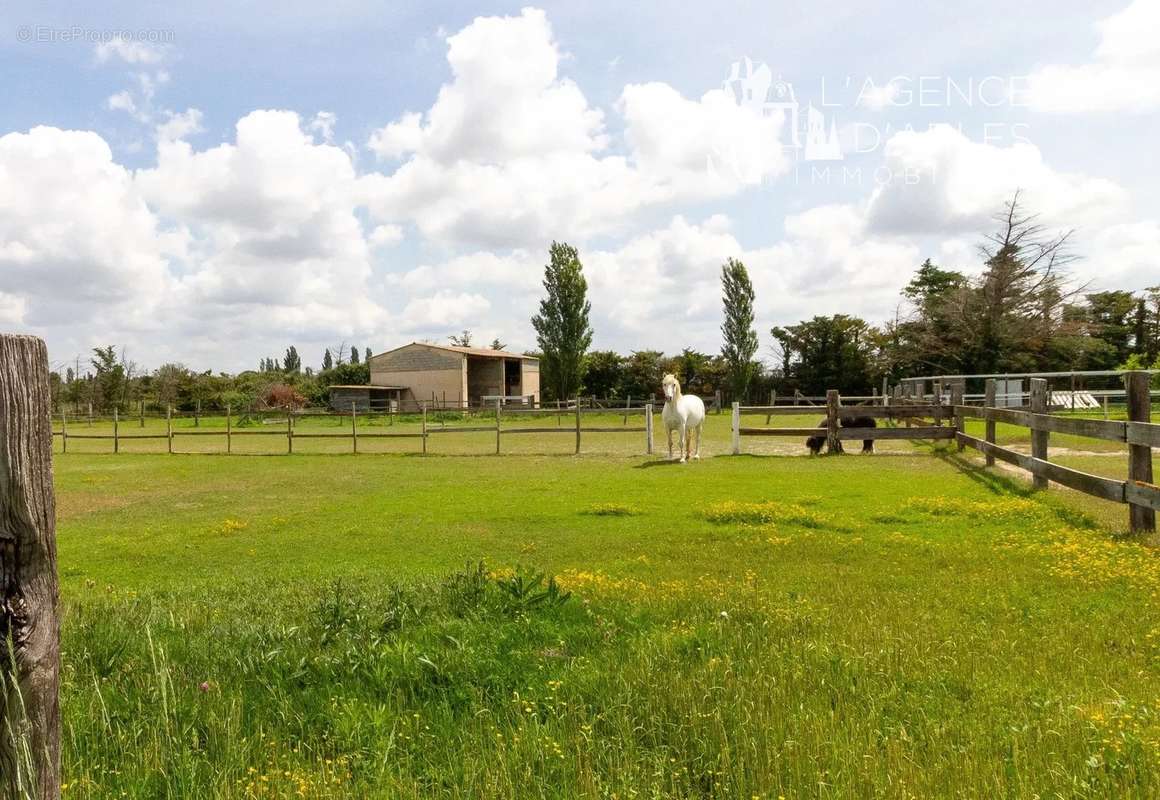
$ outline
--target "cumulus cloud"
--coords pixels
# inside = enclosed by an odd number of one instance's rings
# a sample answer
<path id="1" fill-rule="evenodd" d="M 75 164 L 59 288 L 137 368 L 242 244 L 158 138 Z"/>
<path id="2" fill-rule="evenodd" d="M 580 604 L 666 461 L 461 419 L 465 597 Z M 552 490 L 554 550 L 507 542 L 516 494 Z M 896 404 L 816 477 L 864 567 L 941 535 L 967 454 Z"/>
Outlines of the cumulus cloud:
<path id="1" fill-rule="evenodd" d="M 26 302 L 20 303 L 21 317 L 34 326 L 114 318 L 123 322 L 144 317 L 170 283 L 159 240 L 157 223 L 128 170 L 115 163 L 107 143 L 95 133 L 38 126 L 27 133 L 10 133 L 0 138 L 0 270 L 7 287 L 19 287 Z M 14 314 L 15 302 L 7 299 L 7 316 Z"/>
<path id="2" fill-rule="evenodd" d="M 1124 9 L 1098 23 L 1100 41 L 1089 62 L 1075 65 L 1059 64 L 1043 65 L 1029 76 L 1026 99 L 1035 110 L 1054 112 L 1145 112 L 1160 108 L 1160 4 L 1152 0 L 1135 0 Z"/>
<path id="3" fill-rule="evenodd" d="M 383 162 L 403 161 L 390 175 L 369 175 L 363 185 L 372 214 L 380 221 L 412 220 L 426 238 L 460 244 L 511 248 L 541 243 L 550 237 L 581 238 L 622 230 L 630 216 L 643 208 L 676 200 L 729 194 L 786 169 L 778 141 L 779 121 L 741 107 L 718 89 L 693 102 L 659 82 L 626 87 L 617 106 L 624 117 L 627 156 L 614 154 L 603 111 L 591 106 L 576 83 L 558 73 L 563 56 L 544 12 L 526 8 L 519 16 L 479 18 L 447 40 L 452 80 L 441 87 L 433 105 L 425 112 L 410 111 L 372 134 L 367 145 Z"/>
<path id="4" fill-rule="evenodd" d="M 1027 208 L 1043 215 L 1046 221 L 1069 227 L 1104 220 L 1123 212 L 1127 204 L 1126 193 L 1112 181 L 1056 170 L 1045 162 L 1039 149 L 1030 143 L 1016 143 L 1007 148 L 972 141 L 961 132 L 947 125 L 937 125 L 925 131 L 903 131 L 892 136 L 885 145 L 883 173 L 891 177 L 875 190 L 869 206 L 869 222 L 876 231 L 899 233 L 949 234 L 986 230 L 991 216 L 1020 188 Z"/>
<path id="5" fill-rule="evenodd" d="M 256 308 L 293 331 L 326 327 L 346 334 L 377 325 L 383 312 L 365 296 L 371 270 L 369 247 L 356 214 L 356 174 L 345 150 L 316 142 L 304 131 L 297 113 L 282 111 L 254 111 L 236 123 L 236 141 L 198 152 L 184 141 L 163 141 L 159 146 L 157 167 L 139 172 L 137 181 L 146 199 L 167 218 L 179 219 L 192 231 L 196 268 L 181 281 L 190 301 L 209 309 L 247 313 Z"/>
<path id="6" fill-rule="evenodd" d="M 413 298 L 406 305 L 398 322 L 400 331 L 423 337 L 442 338 L 450 330 L 456 330 L 461 327 L 478 328 L 491 306 L 490 300 L 480 294 L 463 292 L 441 291 L 433 295 Z"/>
<path id="7" fill-rule="evenodd" d="M 1156 265 L 1156 255 L 1160 250 L 1160 225 L 1155 219 L 1112 225 L 1096 233 L 1086 248 L 1088 256 L 1075 264 L 1074 271 L 1079 278 L 1089 280 L 1094 289 L 1125 289 L 1140 290 L 1157 284 L 1160 273 Z"/>

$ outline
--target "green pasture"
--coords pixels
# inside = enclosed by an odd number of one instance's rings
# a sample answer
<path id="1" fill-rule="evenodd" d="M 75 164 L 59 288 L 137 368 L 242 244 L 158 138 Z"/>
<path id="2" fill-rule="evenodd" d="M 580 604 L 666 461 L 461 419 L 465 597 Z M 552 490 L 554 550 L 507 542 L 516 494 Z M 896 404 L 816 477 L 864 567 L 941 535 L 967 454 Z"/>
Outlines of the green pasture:
<path id="1" fill-rule="evenodd" d="M 1153 797 L 1160 793 L 1160 564 L 1153 549 L 1123 536 L 1124 509 L 1059 490 L 1032 496 L 1024 482 L 949 448 L 902 443 L 876 457 L 718 457 L 683 466 L 615 449 L 624 434 L 609 434 L 605 453 L 586 455 L 440 455 L 451 436 L 431 439 L 432 455 L 230 458 L 69 452 L 56 458 L 64 659 L 63 713 L 65 797 L 570 798 Z M 528 435 L 507 441 L 566 453 L 574 439 Z M 709 418 L 713 453 L 728 447 L 728 415 Z"/>

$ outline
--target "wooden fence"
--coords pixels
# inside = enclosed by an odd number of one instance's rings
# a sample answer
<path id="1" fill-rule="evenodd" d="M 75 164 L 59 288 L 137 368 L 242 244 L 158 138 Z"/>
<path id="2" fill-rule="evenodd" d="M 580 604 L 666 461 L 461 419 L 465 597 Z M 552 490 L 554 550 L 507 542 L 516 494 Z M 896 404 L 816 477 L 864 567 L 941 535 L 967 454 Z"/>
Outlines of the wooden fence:
<path id="1" fill-rule="evenodd" d="M 61 430 L 54 430 L 53 435 L 61 439 L 63 452 L 67 453 L 69 440 L 112 440 L 112 453 L 119 453 L 123 441 L 165 440 L 168 454 L 174 454 L 174 441 L 181 437 L 210 436 L 225 437 L 225 454 L 232 454 L 234 437 L 264 436 L 285 438 L 287 454 L 293 454 L 295 439 L 350 440 L 352 453 L 359 453 L 359 441 L 369 439 L 419 439 L 420 453 L 426 453 L 430 436 L 464 433 L 494 432 L 496 439 L 496 454 L 502 453 L 502 438 L 507 435 L 524 434 L 567 434 L 575 436 L 575 453 L 580 454 L 583 433 L 631 433 L 644 434 L 645 453 L 652 454 L 654 438 L 653 429 L 654 408 L 651 403 L 639 408 L 612 409 L 585 407 L 581 402 L 573 401 L 570 409 L 505 407 L 501 399 L 494 402 L 495 421 L 491 424 L 450 426 L 430 424 L 426 406 L 420 410 L 420 429 L 416 432 L 359 431 L 358 412 L 352 403 L 349 431 L 340 432 L 300 432 L 296 430 L 294 414 L 287 413 L 284 426 L 271 430 L 235 429 L 231 410 L 227 408 L 225 429 L 175 429 L 172 423 L 172 412 L 165 414 L 166 428 L 165 433 L 121 433 L 119 414 L 115 410 L 112 419 L 113 433 L 74 433 L 69 431 L 67 418 L 61 415 Z M 531 415 L 537 418 L 557 418 L 557 426 L 535 426 L 503 427 L 503 419 Z M 617 426 L 584 426 L 583 417 L 590 414 L 623 415 L 624 424 Z M 643 425 L 628 426 L 628 416 L 643 415 Z M 561 423 L 565 416 L 573 418 L 575 423 L 566 426 Z"/>
<path id="2" fill-rule="evenodd" d="M 843 406 L 840 394 L 834 389 L 826 394 L 826 406 L 817 410 L 826 412 L 825 424 L 820 427 L 747 427 L 740 424 L 744 414 L 764 415 L 768 426 L 771 417 L 785 415 L 802 415 L 809 407 L 798 406 L 743 406 L 733 403 L 732 434 L 732 453 L 741 453 L 741 441 L 743 436 L 807 437 L 825 437 L 828 452 L 843 452 L 842 440 L 903 440 L 954 439 L 955 428 L 942 423 L 952 421 L 953 414 L 950 408 L 938 404 L 915 401 L 882 405 L 865 405 Z M 842 427 L 842 420 L 859 417 L 866 417 L 891 421 L 906 421 L 907 427 Z M 877 402 L 879 398 L 861 398 L 867 402 Z"/>
<path id="3" fill-rule="evenodd" d="M 900 387 L 881 405 L 842 406 L 838 391 L 827 392 L 826 419 L 822 427 L 802 428 L 743 427 L 742 414 L 766 415 L 767 425 L 771 416 L 802 413 L 801 407 L 733 405 L 732 453 L 739 454 L 743 436 L 825 437 L 828 452 L 841 452 L 845 440 L 956 440 L 960 451 L 969 446 L 982 452 L 989 467 L 998 459 L 1031 472 L 1035 488 L 1046 488 L 1051 481 L 1094 497 L 1128 505 L 1131 530 L 1139 532 L 1156 530 L 1156 512 L 1160 507 L 1160 488 L 1153 483 L 1152 448 L 1160 447 L 1160 424 L 1151 424 L 1150 375 L 1143 371 L 1124 373 L 1127 421 L 1055 416 L 1050 413 L 1047 379 L 1031 379 L 1030 410 L 996 407 L 996 381 L 988 378 L 983 406 L 965 405 L 962 382 L 949 385 L 949 404 L 941 404 L 941 394 L 935 392 L 931 403 Z M 1049 436 L 1052 432 L 1123 443 L 1128 448 L 1129 472 L 1126 481 L 1094 475 L 1048 461 Z M 1031 455 L 996 445 L 996 426 L 999 422 L 1028 428 L 1031 433 Z M 865 417 L 905 423 L 906 427 L 841 427 L 842 419 Z M 965 418 L 977 418 L 985 422 L 983 439 L 965 434 Z"/>

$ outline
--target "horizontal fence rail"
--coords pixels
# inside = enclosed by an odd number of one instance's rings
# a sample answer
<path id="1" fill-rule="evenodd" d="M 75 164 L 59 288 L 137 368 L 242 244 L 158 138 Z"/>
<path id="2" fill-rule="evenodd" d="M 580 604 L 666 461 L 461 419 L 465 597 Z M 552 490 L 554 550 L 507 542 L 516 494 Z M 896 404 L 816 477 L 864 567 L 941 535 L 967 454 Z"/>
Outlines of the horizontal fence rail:
<path id="1" fill-rule="evenodd" d="M 1027 408 L 1000 407 L 997 378 L 987 375 L 981 406 L 968 404 L 964 379 L 945 383 L 937 378 L 929 395 L 924 390 L 929 379 L 905 379 L 889 393 L 869 399 L 870 404 L 842 405 L 843 401 L 866 403 L 866 399 L 843 397 L 833 390 L 827 393 L 825 407 L 779 405 L 775 395 L 768 406 L 732 406 L 732 452 L 740 455 L 743 437 L 803 437 L 814 440 L 811 449 L 819 452 L 823 443 L 829 453 L 842 453 L 842 441 L 909 440 L 954 440 L 961 451 L 969 446 L 983 454 L 989 467 L 999 460 L 1029 472 L 1037 489 L 1055 483 L 1097 498 L 1129 505 L 1129 524 L 1133 531 L 1156 531 L 1155 514 L 1160 508 L 1160 488 L 1153 483 L 1152 450 L 1160 447 L 1160 424 L 1151 423 L 1150 371 L 1125 372 L 1097 374 L 1122 376 L 1125 389 L 1104 391 L 1103 396 L 1121 395 L 1127 404 L 1128 420 L 1107 420 L 1107 404 L 1103 406 L 1105 419 L 1052 415 L 1051 410 L 1069 410 L 1068 404 L 1053 403 L 1046 377 L 1031 377 Z M 1124 480 L 1095 475 L 1048 461 L 1048 444 L 1051 433 L 1123 443 L 1129 455 L 1129 477 Z M 999 423 L 1026 428 L 1031 432 L 1031 454 L 996 445 L 996 427 Z M 825 418 L 819 427 L 768 427 L 772 417 L 825 413 Z M 985 433 L 982 438 L 965 433 L 965 419 L 983 420 Z M 742 426 L 744 415 L 766 416 L 766 427 Z M 851 424 L 859 418 L 885 421 L 889 426 L 868 427 Z"/>
<path id="2" fill-rule="evenodd" d="M 496 437 L 496 453 L 500 454 L 502 437 L 514 434 L 568 434 L 575 437 L 575 453 L 580 454 L 583 433 L 602 433 L 644 434 L 645 454 L 652 454 L 654 442 L 654 406 L 649 402 L 642 407 L 604 408 L 594 405 L 584 406 L 579 399 L 571 401 L 568 407 L 513 408 L 505 406 L 503 398 L 496 398 L 493 405 L 495 423 L 487 424 L 446 426 L 444 420 L 430 420 L 426 408 L 420 408 L 420 431 L 359 431 L 358 426 L 358 409 L 352 405 L 349 430 L 341 432 L 300 432 L 295 429 L 297 415 L 291 412 L 277 420 L 264 419 L 266 423 L 275 422 L 279 427 L 259 430 L 239 429 L 234 426 L 232 411 L 227 408 L 224 429 L 174 429 L 172 412 L 165 415 L 166 429 L 165 433 L 122 433 L 118 411 L 114 411 L 111 418 L 113 429 L 111 433 L 74 433 L 69 430 L 69 419 L 62 413 L 60 430 L 54 430 L 53 435 L 61 439 L 63 452 L 67 453 L 69 440 L 107 440 L 113 443 L 112 453 L 120 453 L 120 443 L 139 440 L 167 440 L 167 453 L 174 453 L 174 441 L 182 437 L 213 436 L 225 438 L 225 454 L 233 454 L 233 440 L 237 437 L 263 436 L 285 438 L 287 453 L 293 453 L 294 440 L 346 440 L 351 442 L 351 452 L 358 453 L 359 439 L 421 439 L 421 453 L 426 453 L 430 436 L 463 433 L 494 433 Z M 531 419 L 557 418 L 557 426 L 503 426 L 503 419 L 509 416 L 527 416 Z M 583 424 L 584 416 L 593 414 L 624 417 L 624 424 L 616 426 Z M 627 425 L 628 416 L 642 416 L 644 425 Z M 569 417 L 569 424 L 563 424 L 563 417 Z M 328 414 L 304 416 L 337 416 Z"/>

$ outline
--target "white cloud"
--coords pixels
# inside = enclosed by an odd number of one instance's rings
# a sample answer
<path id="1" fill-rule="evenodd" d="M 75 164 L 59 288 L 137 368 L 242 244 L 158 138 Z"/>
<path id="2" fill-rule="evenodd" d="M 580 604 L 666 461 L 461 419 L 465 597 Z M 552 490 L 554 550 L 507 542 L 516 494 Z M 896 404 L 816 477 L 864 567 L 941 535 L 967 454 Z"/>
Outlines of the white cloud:
<path id="1" fill-rule="evenodd" d="M 1160 108 L 1160 4 L 1153 0 L 1134 0 L 1130 5 L 1099 23 L 1100 41 L 1090 62 L 1077 65 L 1049 64 L 1041 67 L 1028 77 L 1026 98 L 1033 109 L 1051 112 L 1145 112 Z"/>
<path id="2" fill-rule="evenodd" d="M 479 18 L 447 40 L 452 80 L 441 87 L 433 105 L 425 113 L 410 111 L 372 134 L 367 145 L 382 161 L 404 160 L 391 175 L 369 175 L 362 184 L 371 212 L 377 221 L 412 221 L 426 238 L 457 244 L 509 247 L 541 245 L 552 237 L 577 239 L 624 230 L 633 214 L 649 206 L 688 198 L 705 199 L 735 192 L 787 168 L 777 139 L 780 122 L 739 106 L 718 89 L 693 102 L 662 83 L 627 86 L 617 104 L 625 120 L 626 156 L 610 154 L 612 142 L 601 110 L 591 107 L 576 83 L 558 74 L 562 56 L 544 12 L 526 8 L 519 16 Z"/>
<path id="3" fill-rule="evenodd" d="M 157 167 L 138 173 L 138 183 L 148 200 L 167 218 L 179 219 L 192 230 L 195 266 L 181 283 L 190 301 L 222 314 L 252 313 L 255 308 L 280 325 L 298 331 L 326 328 L 346 334 L 376 326 L 383 317 L 381 309 L 367 298 L 366 286 L 371 273 L 369 248 L 355 213 L 355 172 L 347 154 L 339 147 L 315 144 L 292 111 L 255 111 L 238 121 L 236 141 L 199 152 L 183 141 L 161 141 Z"/>
<path id="4" fill-rule="evenodd" d="M 334 128 L 337 122 L 337 117 L 333 112 L 319 111 L 315 116 L 308 126 L 311 131 L 320 135 L 324 143 L 333 143 Z"/>
<path id="5" fill-rule="evenodd" d="M 416 335 L 431 336 L 440 339 L 450 330 L 454 331 L 463 328 L 478 328 L 491 306 L 490 301 L 480 294 L 448 291 L 441 291 L 429 296 L 413 298 L 407 303 L 399 320 L 400 330 Z"/>
<path id="6" fill-rule="evenodd" d="M 156 137 L 159 142 L 171 142 L 185 139 L 192 135 L 203 131 L 201 123 L 203 115 L 201 111 L 195 108 L 191 108 L 179 113 L 170 111 L 164 112 L 166 119 L 156 127 Z"/>
<path id="7" fill-rule="evenodd" d="M 27 298 L 18 295 L 0 292 L 0 324 L 8 326 L 19 326 L 24 324 L 27 305 Z"/>
<path id="8" fill-rule="evenodd" d="M 379 225 L 372 230 L 368 240 L 371 246 L 377 248 L 388 248 L 397 244 L 402 241 L 405 235 L 402 227 L 397 225 Z"/>
<path id="9" fill-rule="evenodd" d="M 388 276 L 388 282 L 410 293 L 432 291 L 440 287 L 472 288 L 476 289 L 487 287 L 503 290 L 511 295 L 523 292 L 534 292 L 538 289 L 542 275 L 543 255 L 517 250 L 504 254 L 486 251 L 479 251 L 457 256 L 439 263 L 421 265 L 402 273 Z"/>
<path id="10" fill-rule="evenodd" d="M 36 127 L 26 134 L 12 132 L 0 138 L 0 274 L 4 275 L 7 297 L 16 286 L 24 298 L 21 315 L 30 325 L 77 324 L 108 318 L 125 325 L 146 317 L 170 282 L 159 244 L 156 221 L 143 200 L 130 172 L 114 162 L 108 145 L 95 133 Z M 10 315 L 14 306 L 11 299 L 4 301 Z"/>
<path id="11" fill-rule="evenodd" d="M 902 87 L 898 80 L 892 80 L 880 85 L 876 85 L 869 78 L 863 85 L 856 100 L 856 104 L 873 111 L 881 111 L 891 106 L 899 95 Z"/>
<path id="12" fill-rule="evenodd" d="M 140 64 L 155 64 L 160 62 L 167 56 L 167 48 L 163 45 L 123 38 L 116 38 L 106 42 L 98 43 L 95 47 L 95 56 L 98 63 L 105 63 L 111 60 L 119 60 L 127 64 L 135 65 Z"/>
<path id="13" fill-rule="evenodd" d="M 1046 164 L 1038 148 L 1028 143 L 1016 143 L 1007 148 L 974 142 L 949 125 L 937 125 L 923 132 L 905 131 L 893 135 L 886 144 L 884 172 L 891 179 L 876 188 L 869 204 L 869 224 L 878 231 L 934 234 L 977 233 L 989 228 L 990 218 L 1020 188 L 1026 209 L 1043 215 L 1045 222 L 1068 227 L 1105 221 L 1123 212 L 1127 204 L 1127 194 L 1112 181 L 1059 171 Z"/>
<path id="14" fill-rule="evenodd" d="M 625 86 L 619 103 L 626 122 L 626 139 L 631 151 L 633 165 L 654 185 L 665 188 L 666 196 L 695 197 L 732 194 L 743 186 L 756 185 L 787 170 L 789 165 L 779 140 L 781 116 L 765 116 L 748 105 L 740 104 L 722 90 L 713 90 L 704 94 L 699 102 L 686 99 L 666 83 L 650 83 Z"/>
<path id="15" fill-rule="evenodd" d="M 1086 257 L 1075 264 L 1074 271 L 1079 278 L 1090 282 L 1094 290 L 1103 289 L 1125 289 L 1140 290 L 1160 283 L 1160 271 L 1157 267 L 1156 255 L 1160 250 L 1160 223 L 1154 220 L 1142 221 L 1112 225 L 1096 233 L 1085 246 Z"/>

